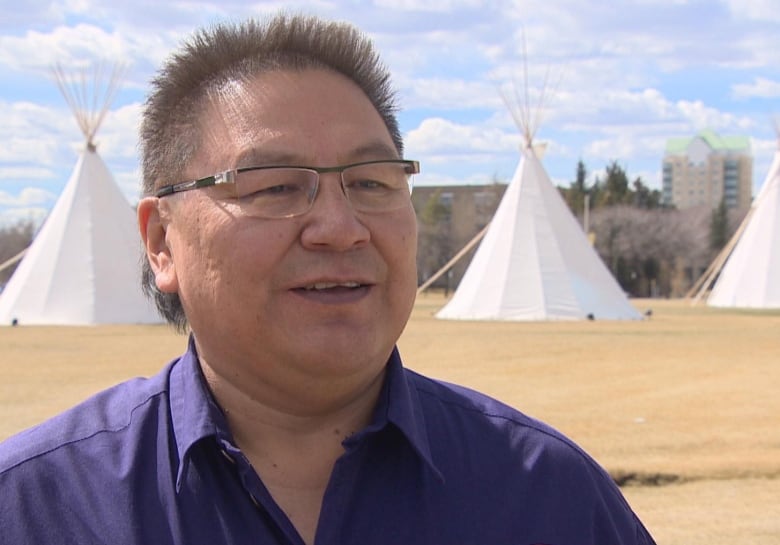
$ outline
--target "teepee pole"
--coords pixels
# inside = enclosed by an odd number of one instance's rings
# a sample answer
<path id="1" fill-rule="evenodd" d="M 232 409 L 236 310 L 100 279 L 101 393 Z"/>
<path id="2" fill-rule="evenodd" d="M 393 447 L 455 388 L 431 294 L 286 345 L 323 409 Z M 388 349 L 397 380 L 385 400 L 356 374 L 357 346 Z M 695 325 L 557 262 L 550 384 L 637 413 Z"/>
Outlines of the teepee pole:
<path id="1" fill-rule="evenodd" d="M 60 64 L 56 64 L 52 69 L 56 83 L 75 119 L 85 139 L 87 148 L 94 151 L 95 147 L 94 138 L 110 108 L 119 89 L 124 71 L 124 66 L 120 64 L 115 64 L 110 73 L 107 77 L 104 68 L 101 64 L 92 70 L 91 84 L 88 80 L 86 72 L 82 72 L 76 76 L 67 74 Z"/>
<path id="2" fill-rule="evenodd" d="M 29 247 L 23 250 L 14 256 L 10 258 L 1 264 L 0 265 L 0 272 L 10 267 L 22 259 L 26 253 Z"/>
<path id="3" fill-rule="evenodd" d="M 713 287 L 714 283 L 747 227 L 750 221 L 752 215 L 757 208 L 762 199 L 764 186 L 748 210 L 747 214 L 743 219 L 738 228 L 710 265 L 688 291 L 685 296 L 686 299 L 693 297 L 692 305 L 697 304 L 702 298 L 706 298 Z M 776 136 L 777 148 L 776 154 L 780 152 L 780 118 L 775 117 L 773 121 L 773 125 Z M 767 181 L 772 174 L 770 171 Z"/>
<path id="4" fill-rule="evenodd" d="M 751 216 L 755 208 L 752 205 L 748 212 L 736 231 L 706 270 L 692 286 L 686 294 L 685 299 L 693 298 L 690 304 L 695 305 L 710 291 L 715 280 L 722 270 L 725 263 L 741 237 L 749 222 Z"/>
<path id="5" fill-rule="evenodd" d="M 475 245 L 483 238 L 487 231 L 489 226 L 489 223 L 476 235 L 452 258 L 441 268 L 424 282 L 417 290 L 418 295 L 425 291 L 429 286 L 444 274 L 452 267 Z"/>

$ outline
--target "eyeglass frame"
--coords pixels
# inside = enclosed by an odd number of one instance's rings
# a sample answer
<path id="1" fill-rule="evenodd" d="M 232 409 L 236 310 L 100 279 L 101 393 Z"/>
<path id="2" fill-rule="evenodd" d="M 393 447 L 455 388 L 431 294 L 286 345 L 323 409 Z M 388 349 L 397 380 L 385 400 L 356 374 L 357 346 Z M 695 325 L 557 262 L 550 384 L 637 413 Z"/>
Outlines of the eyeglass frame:
<path id="1" fill-rule="evenodd" d="M 410 176 L 408 182 L 408 190 L 411 195 L 412 189 L 411 176 L 420 172 L 420 161 L 404 159 L 384 159 L 378 160 L 365 161 L 330 167 L 316 167 L 300 165 L 292 165 L 284 164 L 242 167 L 222 171 L 209 176 L 190 181 L 162 186 L 155 191 L 154 196 L 160 198 L 187 191 L 225 184 L 231 184 L 236 185 L 236 177 L 239 173 L 254 170 L 268 170 L 288 168 L 312 171 L 318 175 L 314 193 L 310 205 L 312 205 L 319 189 L 319 178 L 321 174 L 339 172 L 343 192 L 344 190 L 343 172 L 350 168 L 374 164 L 387 163 L 406 165 L 406 174 Z"/>

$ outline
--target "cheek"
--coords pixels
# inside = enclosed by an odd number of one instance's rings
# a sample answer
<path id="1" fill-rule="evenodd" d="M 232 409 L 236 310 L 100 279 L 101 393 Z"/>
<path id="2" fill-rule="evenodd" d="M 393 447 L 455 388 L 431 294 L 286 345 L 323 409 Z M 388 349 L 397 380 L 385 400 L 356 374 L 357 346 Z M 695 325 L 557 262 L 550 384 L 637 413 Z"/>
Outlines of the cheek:
<path id="1" fill-rule="evenodd" d="M 414 213 L 412 209 L 404 221 L 399 223 L 402 229 L 401 232 L 401 236 L 402 244 L 408 258 L 416 265 L 417 242 L 418 238 L 416 217 Z"/>
<path id="2" fill-rule="evenodd" d="M 401 284 L 413 284 L 416 290 L 417 277 L 416 270 L 417 236 L 416 221 L 413 213 L 398 217 L 382 227 L 382 231 L 387 237 L 386 241 L 387 247 L 391 248 L 385 257 L 395 276 L 394 281 Z"/>
<path id="3" fill-rule="evenodd" d="M 242 217 L 233 228 L 214 233 L 213 238 L 203 243 L 212 249 L 213 261 L 212 266 L 222 276 L 221 281 L 224 285 L 249 288 L 249 283 L 256 288 L 261 285 L 267 287 L 279 280 L 279 275 L 284 276 L 288 262 L 287 255 L 296 238 L 294 224 L 277 222 L 277 224 Z"/>
<path id="4" fill-rule="evenodd" d="M 191 206 L 191 213 L 186 216 L 187 220 L 177 226 L 173 250 L 178 273 L 183 284 L 183 289 L 188 290 L 193 289 L 204 290 L 209 283 L 215 281 L 217 276 L 224 265 L 230 265 L 229 253 L 231 246 L 231 239 L 230 230 L 223 220 L 209 209 L 202 206 Z"/>

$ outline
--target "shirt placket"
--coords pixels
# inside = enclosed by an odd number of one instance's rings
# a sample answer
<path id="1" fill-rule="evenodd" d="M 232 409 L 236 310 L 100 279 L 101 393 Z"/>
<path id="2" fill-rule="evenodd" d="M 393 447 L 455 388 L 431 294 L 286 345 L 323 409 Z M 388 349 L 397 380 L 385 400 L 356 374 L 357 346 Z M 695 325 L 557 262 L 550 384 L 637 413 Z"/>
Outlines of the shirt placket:
<path id="1" fill-rule="evenodd" d="M 265 518 L 270 518 L 277 527 L 277 534 L 284 536 L 285 541 L 278 543 L 286 545 L 305 545 L 302 539 L 283 510 L 279 507 L 246 457 L 238 448 L 226 441 L 222 441 L 220 452 L 227 463 L 234 467 L 244 491 L 257 510 L 262 513 Z"/>

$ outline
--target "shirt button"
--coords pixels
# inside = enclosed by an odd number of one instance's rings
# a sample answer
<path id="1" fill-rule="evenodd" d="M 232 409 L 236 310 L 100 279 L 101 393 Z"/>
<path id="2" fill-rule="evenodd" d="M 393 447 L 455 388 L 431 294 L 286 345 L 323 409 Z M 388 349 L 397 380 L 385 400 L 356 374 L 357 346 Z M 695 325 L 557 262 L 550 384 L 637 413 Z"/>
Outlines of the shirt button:
<path id="1" fill-rule="evenodd" d="M 235 460 L 234 459 L 225 449 L 221 449 L 220 451 L 223 456 L 232 464 L 235 464 Z"/>

